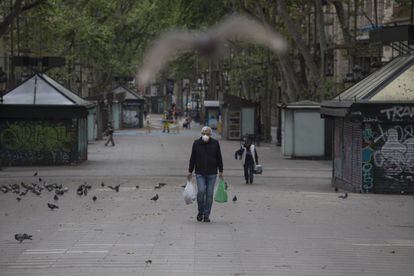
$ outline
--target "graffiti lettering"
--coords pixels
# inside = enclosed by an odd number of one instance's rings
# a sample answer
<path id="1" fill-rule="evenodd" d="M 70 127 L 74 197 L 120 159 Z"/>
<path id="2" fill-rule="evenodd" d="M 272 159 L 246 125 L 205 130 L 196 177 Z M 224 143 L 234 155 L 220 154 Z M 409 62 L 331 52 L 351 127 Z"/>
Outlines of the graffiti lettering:
<path id="1" fill-rule="evenodd" d="M 373 178 L 373 174 L 372 170 L 373 166 L 371 163 L 367 162 L 365 162 L 364 164 L 363 162 L 362 170 L 363 174 L 362 175 L 362 183 L 364 192 L 369 192 L 373 187 L 374 180 Z"/>
<path id="2" fill-rule="evenodd" d="M 48 152 L 36 151 L 22 151 L 18 150 L 14 151 L 6 150 L 2 150 L 0 153 L 0 158 L 4 165 L 24 165 L 47 164 L 51 164 L 51 162 L 54 164 L 71 164 L 71 157 L 68 153 L 61 151 L 52 151 Z"/>
<path id="3" fill-rule="evenodd" d="M 71 145 L 72 139 L 70 134 L 65 126 L 60 124 L 52 125 L 42 122 L 18 121 L 19 122 L 14 122 L 6 126 L 0 133 L 0 142 L 3 147 L 10 150 L 26 150 L 41 151 L 62 150 L 67 152 L 71 151 Z"/>
<path id="4" fill-rule="evenodd" d="M 414 116 L 414 106 L 393 106 L 395 107 L 380 110 L 380 113 L 386 113 L 387 119 L 390 120 L 397 120 L 401 119 L 405 117 L 413 118 Z"/>

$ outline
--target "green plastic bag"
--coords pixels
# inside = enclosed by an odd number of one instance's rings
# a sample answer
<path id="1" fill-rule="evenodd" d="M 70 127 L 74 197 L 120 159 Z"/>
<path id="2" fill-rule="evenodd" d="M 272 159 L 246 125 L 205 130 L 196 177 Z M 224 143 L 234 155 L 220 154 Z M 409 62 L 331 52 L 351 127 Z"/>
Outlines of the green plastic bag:
<path id="1" fill-rule="evenodd" d="M 228 197 L 227 193 L 225 189 L 225 182 L 222 180 L 220 180 L 217 190 L 215 194 L 215 196 L 214 200 L 219 203 L 224 203 L 228 201 Z"/>

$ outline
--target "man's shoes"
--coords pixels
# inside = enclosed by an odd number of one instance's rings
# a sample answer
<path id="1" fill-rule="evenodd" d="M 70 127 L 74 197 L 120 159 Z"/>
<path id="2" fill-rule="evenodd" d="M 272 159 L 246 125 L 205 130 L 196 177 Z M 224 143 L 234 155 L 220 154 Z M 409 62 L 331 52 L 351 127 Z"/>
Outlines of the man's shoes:
<path id="1" fill-rule="evenodd" d="M 197 215 L 197 221 L 201 222 L 203 219 L 203 215 L 199 215 L 201 214 Z"/>
<path id="2" fill-rule="evenodd" d="M 208 222 L 207 223 L 211 222 L 209 218 L 208 217 L 204 217 L 204 222 Z"/>

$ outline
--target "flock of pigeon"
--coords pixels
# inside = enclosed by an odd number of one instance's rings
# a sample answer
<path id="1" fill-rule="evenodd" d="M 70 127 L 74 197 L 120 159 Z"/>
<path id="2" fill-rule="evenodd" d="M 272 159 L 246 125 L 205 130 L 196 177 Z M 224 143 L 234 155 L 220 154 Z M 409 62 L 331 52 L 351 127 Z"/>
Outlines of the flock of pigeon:
<path id="1" fill-rule="evenodd" d="M 1 185 L 0 190 L 5 194 L 16 194 L 16 200 L 20 202 L 24 196 L 25 196 L 30 192 L 38 196 L 42 195 L 42 192 L 46 190 L 50 193 L 54 193 L 53 198 L 56 204 L 60 196 L 62 196 L 69 191 L 69 188 L 64 186 L 61 184 L 55 184 L 57 183 L 50 184 L 45 181 L 40 177 L 38 177 L 38 172 L 35 172 L 33 176 L 37 180 L 28 184 L 22 181 L 20 184 Z M 87 196 L 89 190 L 93 187 L 85 182 L 83 184 L 79 185 L 75 193 L 79 196 Z M 25 240 L 32 240 L 32 235 L 24 233 L 15 233 L 15 239 L 21 243 Z M 47 206 L 52 212 L 55 209 L 59 209 L 59 206 L 48 201 Z M 115 192 L 119 192 L 120 184 L 114 186 L 107 185 L 107 187 Z M 158 183 L 153 189 L 159 189 L 166 185 L 166 183 Z M 156 202 L 159 198 L 158 194 L 149 199 Z M 94 195 L 91 199 L 95 202 L 98 198 Z M 105 183 L 101 182 L 101 187 L 105 187 Z M 138 184 L 135 189 L 139 189 Z"/>

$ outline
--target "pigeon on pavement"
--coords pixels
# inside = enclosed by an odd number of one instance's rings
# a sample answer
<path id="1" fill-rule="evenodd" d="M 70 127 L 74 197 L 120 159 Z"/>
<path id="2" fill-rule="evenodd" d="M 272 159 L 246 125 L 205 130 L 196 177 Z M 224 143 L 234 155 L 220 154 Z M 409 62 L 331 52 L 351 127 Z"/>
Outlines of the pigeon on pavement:
<path id="1" fill-rule="evenodd" d="M 116 185 L 115 187 L 111 186 L 108 185 L 109 188 L 116 191 L 117 192 L 119 192 L 120 184 Z"/>
<path id="2" fill-rule="evenodd" d="M 155 196 L 150 199 L 151 200 L 156 201 L 160 198 L 159 197 L 157 193 Z"/>
<path id="3" fill-rule="evenodd" d="M 47 205 L 53 212 L 54 209 L 58 209 L 59 207 L 56 205 L 51 203 L 47 203 Z"/>
<path id="4" fill-rule="evenodd" d="M 345 199 L 348 197 L 348 193 L 346 193 L 343 195 L 338 196 L 338 198 Z"/>
<path id="5" fill-rule="evenodd" d="M 38 172 L 36 171 L 33 176 L 36 177 L 38 174 Z"/>
<path id="6" fill-rule="evenodd" d="M 15 240 L 19 241 L 21 244 L 25 239 L 29 239 L 32 240 L 32 235 L 30 235 L 23 233 L 24 234 L 18 233 L 20 234 L 15 234 Z"/>
<path id="7" fill-rule="evenodd" d="M 98 197 L 94 196 L 92 198 L 94 202 L 98 199 L 96 198 Z"/>
<path id="8" fill-rule="evenodd" d="M 56 202 L 59 198 L 56 194 L 55 194 L 53 198 Z"/>
<path id="9" fill-rule="evenodd" d="M 232 200 L 234 202 L 238 201 L 237 200 L 237 197 L 235 195 Z"/>

